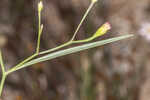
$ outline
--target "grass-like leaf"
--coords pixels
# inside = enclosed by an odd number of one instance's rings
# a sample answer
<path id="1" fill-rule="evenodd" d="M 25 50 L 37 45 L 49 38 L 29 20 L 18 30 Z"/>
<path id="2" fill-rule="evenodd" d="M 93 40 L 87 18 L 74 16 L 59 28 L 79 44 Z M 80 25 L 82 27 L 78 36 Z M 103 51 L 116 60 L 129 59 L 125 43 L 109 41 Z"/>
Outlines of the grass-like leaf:
<path id="1" fill-rule="evenodd" d="M 59 57 L 70 54 L 74 53 L 88 49 L 104 45 L 105 44 L 111 43 L 117 41 L 128 38 L 134 36 L 131 34 L 127 35 L 126 35 L 113 38 L 99 41 L 91 43 L 89 43 L 79 46 L 73 47 L 68 49 L 62 50 L 49 54 L 46 55 L 32 60 L 21 66 L 22 67 L 17 68 L 17 70 L 30 66 L 37 63 L 53 59 Z"/>

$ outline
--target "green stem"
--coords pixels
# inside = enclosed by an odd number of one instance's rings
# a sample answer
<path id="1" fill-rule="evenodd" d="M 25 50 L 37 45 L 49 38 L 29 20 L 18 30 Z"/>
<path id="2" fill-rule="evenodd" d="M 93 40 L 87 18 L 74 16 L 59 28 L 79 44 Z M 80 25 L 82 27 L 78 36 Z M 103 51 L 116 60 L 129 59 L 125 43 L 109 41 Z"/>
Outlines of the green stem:
<path id="1" fill-rule="evenodd" d="M 0 52 L 0 61 L 2 72 L 3 75 L 5 73 L 5 69 L 3 61 L 1 49 Z"/>
<path id="2" fill-rule="evenodd" d="M 39 55 L 36 53 L 31 56 L 27 58 L 23 61 L 18 64 L 6 72 L 6 74 L 9 74 L 15 71 L 16 71 L 17 68 L 21 66 L 25 63 L 29 61 L 35 57 Z"/>
<path id="3" fill-rule="evenodd" d="M 5 74 L 3 74 L 2 77 L 0 84 L 0 95 L 1 97 L 4 85 L 6 78 L 7 75 Z"/>
<path id="4" fill-rule="evenodd" d="M 53 48 L 49 50 L 43 51 L 39 53 L 36 53 L 26 59 L 15 66 L 11 68 L 11 69 L 6 72 L 8 74 L 12 73 L 13 72 L 18 70 L 18 67 L 22 66 L 24 64 L 32 59 L 37 56 L 40 55 L 52 52 L 64 47 L 69 45 L 72 44 L 72 41 L 70 41 L 66 43 L 55 48 Z"/>
<path id="5" fill-rule="evenodd" d="M 52 52 L 53 51 L 57 50 L 64 47 L 69 45 L 72 44 L 72 41 L 70 41 L 66 43 L 55 48 L 48 50 L 38 53 L 36 53 L 26 59 L 15 66 L 11 68 L 11 69 L 6 72 L 6 74 L 9 74 L 13 72 L 19 70 L 17 69 L 21 69 L 19 67 L 21 66 L 35 57 L 39 55 L 40 55 Z"/>
<path id="6" fill-rule="evenodd" d="M 6 78 L 5 69 L 3 61 L 1 49 L 0 51 L 0 63 L 2 71 L 2 78 L 0 84 L 0 96 L 1 96 L 4 85 L 5 80 Z"/>
<path id="7" fill-rule="evenodd" d="M 95 2 L 91 2 L 91 3 L 84 15 L 79 24 L 77 28 L 74 33 L 73 37 L 72 37 L 71 41 L 73 41 L 81 26 L 86 18 L 88 14 L 92 8 L 94 6 Z"/>
<path id="8" fill-rule="evenodd" d="M 73 41 L 73 43 L 83 43 L 91 41 L 95 38 L 93 37 L 89 37 L 89 38 L 82 40 Z"/>
<path id="9" fill-rule="evenodd" d="M 61 45 L 51 49 L 44 51 L 43 51 L 39 53 L 40 55 L 52 52 L 62 48 L 67 46 L 73 43 L 71 42 L 73 41 L 68 41 L 70 42 L 67 42 Z"/>
<path id="10" fill-rule="evenodd" d="M 38 33 L 38 37 L 37 44 L 36 53 L 39 53 L 40 43 L 41 38 L 40 40 L 42 31 L 43 28 L 41 26 L 41 12 L 38 12 L 38 23 L 39 21 L 38 26 L 38 30 L 39 28 Z"/>

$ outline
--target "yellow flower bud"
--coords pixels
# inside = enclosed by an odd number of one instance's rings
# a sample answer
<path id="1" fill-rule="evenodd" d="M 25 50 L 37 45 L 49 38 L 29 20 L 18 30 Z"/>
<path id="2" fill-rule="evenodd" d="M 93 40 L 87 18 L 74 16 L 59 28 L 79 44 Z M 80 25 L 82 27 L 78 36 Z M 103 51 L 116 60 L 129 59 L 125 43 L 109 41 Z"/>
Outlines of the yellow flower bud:
<path id="1" fill-rule="evenodd" d="M 111 29 L 111 25 L 107 22 L 103 24 L 96 32 L 93 36 L 93 38 L 94 38 L 104 35 L 107 31 Z"/>
<path id="2" fill-rule="evenodd" d="M 92 0 L 93 3 L 97 2 L 99 0 Z"/>
<path id="3" fill-rule="evenodd" d="M 41 12 L 43 8 L 43 2 L 41 0 L 38 4 L 38 11 Z"/>
<path id="4" fill-rule="evenodd" d="M 86 39 L 82 40 L 74 41 L 74 43 L 79 43 L 88 42 L 94 39 L 103 35 L 109 30 L 111 29 L 111 25 L 107 22 L 105 23 L 98 29 L 94 35 Z"/>

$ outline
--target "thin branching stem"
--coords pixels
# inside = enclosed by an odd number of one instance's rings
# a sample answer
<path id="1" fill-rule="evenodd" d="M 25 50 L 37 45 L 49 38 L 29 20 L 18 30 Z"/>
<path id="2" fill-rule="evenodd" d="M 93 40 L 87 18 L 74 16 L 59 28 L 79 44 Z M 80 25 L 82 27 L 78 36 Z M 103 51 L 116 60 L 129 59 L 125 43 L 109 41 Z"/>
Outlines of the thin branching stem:
<path id="1" fill-rule="evenodd" d="M 38 37 L 37 44 L 36 53 L 39 53 L 40 45 L 41 35 L 43 27 L 43 25 L 41 28 L 41 12 L 38 12 L 38 23 L 39 21 L 38 26 L 38 30 L 39 28 L 38 33 Z"/>
<path id="2" fill-rule="evenodd" d="M 2 78 L 0 84 L 0 96 L 1 96 L 4 85 L 7 74 L 6 76 L 5 71 L 5 67 L 3 62 L 2 53 L 0 49 L 0 62 L 2 73 Z"/>
<path id="3" fill-rule="evenodd" d="M 36 53 L 31 56 L 27 58 L 26 59 L 15 66 L 11 68 L 11 69 L 6 72 L 8 74 L 9 74 L 17 70 L 18 70 L 18 68 L 27 62 L 31 60 L 37 56 L 40 55 L 52 52 L 64 47 L 69 45 L 73 42 L 68 42 L 55 48 L 51 49 L 50 50 L 37 53 Z"/>
<path id="4" fill-rule="evenodd" d="M 0 61 L 2 72 L 2 79 L 0 85 L 0 97 L 3 89 L 3 88 L 5 80 L 8 74 L 9 74 L 17 70 L 21 69 L 21 66 L 26 63 L 28 62 L 37 56 L 40 55 L 52 52 L 67 46 L 72 44 L 74 43 L 74 39 L 80 28 L 87 16 L 90 11 L 95 3 L 95 2 L 92 1 L 90 5 L 84 15 L 82 19 L 74 33 L 74 34 L 71 39 L 71 40 L 57 47 L 44 51 L 40 52 L 39 49 L 40 51 L 40 44 L 41 36 L 43 29 L 43 25 L 41 25 L 41 11 L 43 7 L 42 2 L 39 3 L 38 8 L 38 23 L 39 21 L 38 26 L 38 30 L 39 28 L 38 33 L 38 37 L 36 50 L 35 54 L 32 55 L 21 62 L 7 71 L 5 72 L 4 64 L 3 63 L 1 51 L 0 52 Z"/>
<path id="5" fill-rule="evenodd" d="M 4 85 L 6 78 L 7 75 L 5 74 L 3 74 L 2 77 L 0 84 L 0 95 L 1 97 Z"/>
<path id="6" fill-rule="evenodd" d="M 91 2 L 91 3 L 83 17 L 76 30 L 75 31 L 74 35 L 73 36 L 70 41 L 67 42 L 61 45 L 51 49 L 40 52 L 39 51 L 40 43 L 40 39 L 42 30 L 41 25 L 41 13 L 39 12 L 38 14 L 39 18 L 38 16 L 39 20 L 39 29 L 38 38 L 36 52 L 35 54 L 29 57 L 23 61 L 12 68 L 8 71 L 7 70 L 7 74 L 9 74 L 19 69 L 16 69 L 21 66 L 35 57 L 39 55 L 41 55 L 49 53 L 57 50 L 65 47 L 77 42 L 73 41 L 82 24 L 87 16 L 89 12 L 92 8 L 95 2 Z"/>
<path id="7" fill-rule="evenodd" d="M 41 12 L 43 8 L 43 6 L 42 2 L 39 2 L 38 7 L 38 38 L 37 43 L 36 52 L 32 55 L 21 62 L 15 66 L 11 68 L 11 69 L 6 72 L 8 74 L 12 72 L 17 68 L 21 66 L 35 57 L 39 55 L 40 45 L 41 36 L 43 29 L 43 23 L 41 26 Z"/>
<path id="8" fill-rule="evenodd" d="M 90 11 L 96 2 L 91 2 L 90 6 L 88 8 L 85 13 L 78 26 L 74 33 L 74 34 L 71 39 L 71 40 L 55 48 L 47 50 L 41 52 L 40 54 L 44 54 L 52 52 L 64 47 L 65 47 L 74 43 L 74 41 L 73 41 L 79 30 L 81 26 L 85 20 Z"/>
<path id="9" fill-rule="evenodd" d="M 79 30 L 84 21 L 92 8 L 94 6 L 95 2 L 91 2 L 90 6 L 88 8 L 85 13 L 78 26 L 74 33 L 73 38 L 72 36 L 71 41 L 73 41 Z"/>
<path id="10" fill-rule="evenodd" d="M 72 44 L 72 41 L 68 41 L 70 42 L 67 42 L 61 45 L 56 47 L 49 50 L 43 51 L 39 53 L 40 55 L 52 52 L 62 48 Z"/>
<path id="11" fill-rule="evenodd" d="M 2 75 L 3 74 L 5 73 L 5 69 L 3 61 L 1 49 L 0 51 L 0 63 L 2 71 Z"/>
<path id="12" fill-rule="evenodd" d="M 36 53 L 31 56 L 27 58 L 23 61 L 18 64 L 10 69 L 6 72 L 7 75 L 15 71 L 16 71 L 17 68 L 21 66 L 35 57 L 39 55 Z"/>

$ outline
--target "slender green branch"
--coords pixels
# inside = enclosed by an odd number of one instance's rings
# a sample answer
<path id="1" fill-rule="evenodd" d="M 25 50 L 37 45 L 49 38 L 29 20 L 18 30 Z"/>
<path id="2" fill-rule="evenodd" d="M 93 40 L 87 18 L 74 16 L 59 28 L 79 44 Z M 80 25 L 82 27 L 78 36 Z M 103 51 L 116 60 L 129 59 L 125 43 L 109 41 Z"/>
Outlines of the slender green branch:
<path id="1" fill-rule="evenodd" d="M 94 39 L 94 37 L 89 37 L 89 38 L 82 40 L 73 41 L 73 43 L 83 43 L 88 42 Z"/>
<path id="2" fill-rule="evenodd" d="M 31 56 L 27 58 L 23 61 L 18 64 L 7 71 L 6 73 L 9 74 L 15 71 L 16 71 L 16 69 L 24 64 L 29 61 L 36 57 L 36 56 L 48 53 L 52 52 L 64 47 L 69 45 L 73 43 L 71 42 L 72 41 L 68 42 L 55 48 L 53 48 L 49 50 L 44 51 L 37 53 L 36 53 Z"/>
<path id="3" fill-rule="evenodd" d="M 87 16 L 90 11 L 96 2 L 93 2 L 93 0 L 85 13 L 78 26 L 74 33 L 73 38 L 72 36 L 71 41 L 73 41 L 80 28 Z"/>
<path id="4" fill-rule="evenodd" d="M 5 69 L 3 61 L 1 49 L 0 52 L 0 61 L 2 72 L 3 75 L 5 73 Z"/>
<path id="5" fill-rule="evenodd" d="M 91 38 L 89 38 L 84 40 L 72 41 L 66 42 L 66 43 L 51 49 L 47 50 L 37 53 L 36 53 L 31 56 L 27 58 L 23 61 L 18 64 L 6 72 L 8 74 L 9 74 L 17 70 L 17 68 L 21 66 L 27 62 L 31 60 L 35 57 L 39 55 L 41 55 L 55 51 L 62 48 L 70 45 L 76 43 L 80 43 L 87 42 L 91 40 Z"/>
<path id="6" fill-rule="evenodd" d="M 31 56 L 27 58 L 26 59 L 15 66 L 11 68 L 11 69 L 6 72 L 8 74 L 12 73 L 12 72 L 16 71 L 17 68 L 21 66 L 35 57 L 39 55 L 40 55 L 52 52 L 64 47 L 69 45 L 73 43 L 71 42 L 72 41 L 68 42 L 55 48 L 53 48 L 49 50 L 44 51 L 37 53 L 36 53 Z"/>
<path id="7" fill-rule="evenodd" d="M 6 78 L 7 75 L 5 74 L 3 74 L 2 77 L 0 84 L 0 95 L 1 97 L 4 85 Z"/>
<path id="8" fill-rule="evenodd" d="M 4 85 L 5 80 L 7 75 L 5 73 L 5 67 L 3 62 L 2 53 L 0 49 L 0 63 L 2 71 L 2 78 L 0 84 L 0 96 L 1 96 Z"/>
<path id="9" fill-rule="evenodd" d="M 23 61 L 18 64 L 10 69 L 6 72 L 7 75 L 13 72 L 19 67 L 21 66 L 35 57 L 39 55 L 36 53 L 31 56 L 27 58 Z"/>
<path id="10" fill-rule="evenodd" d="M 41 25 L 39 30 L 37 43 L 36 53 L 39 53 L 40 47 L 41 36 L 43 28 L 43 25 Z"/>
<path id="11" fill-rule="evenodd" d="M 36 53 L 39 53 L 40 46 L 40 42 L 41 36 L 43 29 L 43 25 L 41 25 L 41 12 L 43 8 L 43 4 L 41 0 L 38 5 L 38 30 L 39 28 L 38 33 L 38 37 L 37 44 Z"/>
<path id="12" fill-rule="evenodd" d="M 72 44 L 72 41 L 68 41 L 70 42 L 67 42 L 61 45 L 51 49 L 43 51 L 39 53 L 40 55 L 52 52 L 62 48 Z"/>
<path id="13" fill-rule="evenodd" d="M 6 74 L 9 74 L 17 70 L 18 70 L 19 67 L 26 63 L 34 58 L 39 55 L 41 55 L 55 51 L 59 49 L 70 45 L 74 43 L 76 43 L 76 41 L 70 41 L 62 45 L 58 46 L 55 48 L 53 48 L 49 50 L 44 51 L 37 53 L 36 53 L 31 56 L 27 58 L 23 61 L 18 64 L 7 71 Z"/>
<path id="14" fill-rule="evenodd" d="M 37 56 L 40 55 L 52 52 L 64 47 L 69 45 L 73 42 L 68 42 L 64 44 L 52 49 L 48 50 L 42 52 L 36 53 L 26 59 L 18 64 L 7 71 L 6 74 L 9 74 L 17 70 L 18 70 L 19 67 L 31 60 Z"/>

